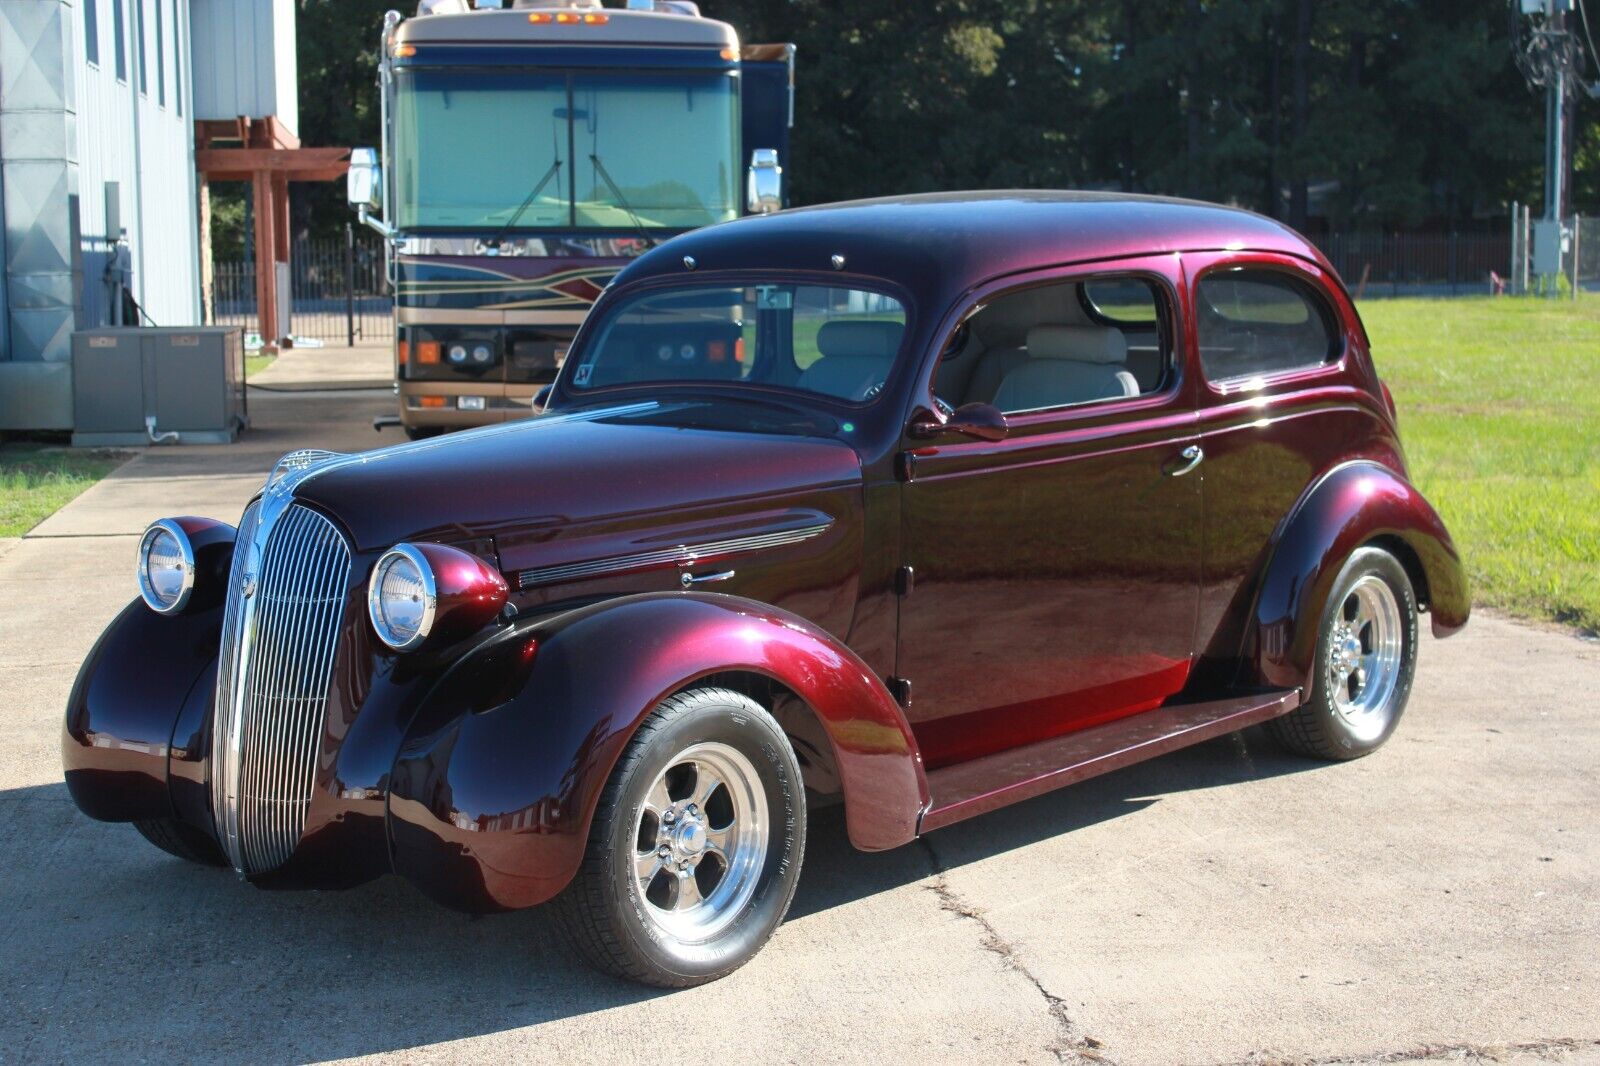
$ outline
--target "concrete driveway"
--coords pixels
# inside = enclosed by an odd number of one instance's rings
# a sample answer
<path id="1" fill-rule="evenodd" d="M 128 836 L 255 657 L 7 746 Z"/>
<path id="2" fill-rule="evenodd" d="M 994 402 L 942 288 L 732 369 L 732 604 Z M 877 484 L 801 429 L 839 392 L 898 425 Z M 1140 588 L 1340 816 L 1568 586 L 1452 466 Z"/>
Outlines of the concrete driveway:
<path id="1" fill-rule="evenodd" d="M 203 512 L 233 519 L 278 452 L 304 444 L 356 449 L 398 439 L 367 424 L 394 402 L 381 392 L 252 395 L 258 429 L 233 448 L 158 449 L 143 454 L 22 540 L 0 550 L 0 1060 L 298 1060 L 385 1056 L 406 1061 L 835 1062 L 1396 1062 L 1416 1059 L 1600 1061 L 1600 644 L 1482 616 L 1451 642 L 1426 641 L 1407 721 L 1380 754 L 1336 767 L 1285 757 L 1252 730 L 942 831 L 895 853 L 853 852 L 836 811 L 815 815 L 799 894 L 789 919 L 757 961 L 719 984 L 671 995 L 603 980 L 562 954 L 541 911 L 476 920 L 439 909 L 395 877 L 346 893 L 268 893 L 158 853 L 127 826 L 93 822 L 77 813 L 59 779 L 59 720 L 75 670 L 101 628 L 131 596 L 134 538 L 151 517 Z"/>

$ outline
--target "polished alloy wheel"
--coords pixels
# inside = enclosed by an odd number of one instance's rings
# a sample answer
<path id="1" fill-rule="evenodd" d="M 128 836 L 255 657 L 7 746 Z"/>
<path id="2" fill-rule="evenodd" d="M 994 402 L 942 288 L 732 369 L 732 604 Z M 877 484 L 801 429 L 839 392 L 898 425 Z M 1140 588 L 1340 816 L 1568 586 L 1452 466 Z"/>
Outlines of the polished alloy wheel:
<path id="1" fill-rule="evenodd" d="M 634 841 L 634 870 L 649 918 L 671 937 L 688 944 L 713 938 L 741 913 L 755 892 L 768 847 L 769 823 L 766 795 L 754 766 L 745 755 L 725 743 L 696 743 L 673 758 L 653 783 L 638 811 Z"/>
<path id="2" fill-rule="evenodd" d="M 1367 574 L 1349 588 L 1328 635 L 1327 680 L 1334 711 L 1342 718 L 1356 738 L 1370 742 L 1383 734 L 1390 717 L 1390 705 L 1401 671 L 1405 634 L 1400 607 L 1389 584 L 1375 574 Z"/>

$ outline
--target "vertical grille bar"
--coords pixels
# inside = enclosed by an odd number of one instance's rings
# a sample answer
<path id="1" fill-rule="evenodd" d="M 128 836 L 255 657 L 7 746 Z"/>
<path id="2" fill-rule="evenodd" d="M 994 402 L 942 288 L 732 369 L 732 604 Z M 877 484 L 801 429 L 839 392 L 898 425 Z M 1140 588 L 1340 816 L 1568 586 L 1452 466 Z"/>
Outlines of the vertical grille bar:
<path id="1" fill-rule="evenodd" d="M 248 513 L 242 522 L 225 615 L 214 728 L 213 799 L 219 837 L 237 870 L 259 874 L 286 863 L 300 839 L 310 800 L 342 615 L 348 591 L 352 555 L 342 536 L 328 518 L 293 503 L 269 522 L 254 574 L 251 569 L 259 515 Z M 242 591 L 254 579 L 252 592 Z"/>

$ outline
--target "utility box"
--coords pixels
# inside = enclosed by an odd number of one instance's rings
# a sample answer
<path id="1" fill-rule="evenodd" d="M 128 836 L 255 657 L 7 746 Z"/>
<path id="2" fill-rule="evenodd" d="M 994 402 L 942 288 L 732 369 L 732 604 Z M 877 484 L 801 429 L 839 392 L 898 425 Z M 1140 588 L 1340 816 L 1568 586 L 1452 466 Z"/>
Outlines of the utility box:
<path id="1" fill-rule="evenodd" d="M 238 328 L 196 327 L 192 328 L 103 328 L 73 333 L 74 445 L 119 446 L 159 443 L 229 443 L 248 422 L 242 333 Z"/>
<path id="2" fill-rule="evenodd" d="M 1567 250 L 1567 243 L 1563 225 L 1560 221 L 1536 220 L 1533 225 L 1532 272 L 1538 276 L 1561 274 L 1564 254 Z"/>

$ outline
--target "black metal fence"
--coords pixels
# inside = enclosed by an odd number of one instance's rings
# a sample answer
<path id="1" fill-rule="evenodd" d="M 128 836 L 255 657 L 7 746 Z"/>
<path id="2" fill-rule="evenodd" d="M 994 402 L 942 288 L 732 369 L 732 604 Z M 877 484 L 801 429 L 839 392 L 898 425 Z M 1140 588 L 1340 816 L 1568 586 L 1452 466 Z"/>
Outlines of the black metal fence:
<path id="1" fill-rule="evenodd" d="M 365 341 L 383 341 L 393 338 L 393 299 L 388 287 L 382 239 L 376 235 L 350 226 L 344 239 L 300 241 L 292 248 L 290 268 L 291 299 L 290 332 L 294 337 L 334 345 L 351 345 Z M 217 324 L 242 326 L 248 331 L 257 328 L 257 303 L 254 260 L 214 261 L 213 267 L 212 317 Z"/>
<path id="2" fill-rule="evenodd" d="M 1503 234 L 1334 233 L 1313 238 L 1356 297 L 1486 295 L 1513 274 L 1510 228 Z M 292 302 L 291 333 L 297 337 L 335 345 L 393 339 L 393 299 L 387 284 L 382 238 L 361 228 L 350 227 L 344 240 L 301 241 L 293 248 L 291 267 Z M 256 328 L 254 261 L 215 261 L 213 311 L 216 323 Z M 1600 222 L 1577 219 L 1579 285 L 1587 289 L 1600 283 Z"/>
<path id="3" fill-rule="evenodd" d="M 1409 295 L 1413 296 L 1482 295 L 1492 292 L 1495 278 L 1505 279 L 1510 272 L 1512 254 L 1509 229 L 1502 234 L 1463 234 L 1335 233 L 1312 238 L 1356 297 Z"/>

